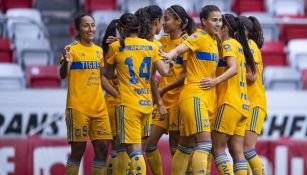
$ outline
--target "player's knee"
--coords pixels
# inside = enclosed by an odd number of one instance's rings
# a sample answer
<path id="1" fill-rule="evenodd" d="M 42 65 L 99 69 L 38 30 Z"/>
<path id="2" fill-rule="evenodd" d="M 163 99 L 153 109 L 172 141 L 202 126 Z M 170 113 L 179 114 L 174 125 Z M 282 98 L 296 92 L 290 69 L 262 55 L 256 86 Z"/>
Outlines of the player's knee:
<path id="1" fill-rule="evenodd" d="M 85 151 L 86 145 L 86 143 L 72 143 L 71 148 L 72 151 L 71 152 L 70 159 L 75 160 L 79 162 L 80 162 Z"/>

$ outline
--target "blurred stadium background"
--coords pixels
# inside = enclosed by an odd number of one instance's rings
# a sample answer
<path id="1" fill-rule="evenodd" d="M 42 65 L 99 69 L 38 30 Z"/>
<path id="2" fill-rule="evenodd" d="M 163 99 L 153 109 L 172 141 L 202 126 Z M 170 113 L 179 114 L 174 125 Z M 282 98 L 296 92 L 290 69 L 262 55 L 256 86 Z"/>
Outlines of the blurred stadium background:
<path id="1" fill-rule="evenodd" d="M 151 4 L 158 4 L 163 10 L 171 5 L 178 4 L 184 7 L 195 20 L 199 24 L 198 13 L 203 6 L 209 4 L 215 4 L 224 12 L 238 15 L 255 16 L 260 21 L 264 31 L 265 43 L 262 49 L 262 53 L 265 69 L 263 75 L 267 91 L 268 109 L 268 114 L 257 149 L 264 160 L 267 175 L 303 175 L 307 173 L 307 117 L 307 0 L 0 0 L 0 142 L 0 175 L 64 175 L 66 159 L 70 151 L 66 141 L 66 130 L 64 116 L 67 83 L 59 78 L 58 71 L 59 58 L 64 46 L 73 40 L 74 32 L 72 23 L 74 15 L 80 12 L 87 12 L 92 14 L 96 21 L 97 30 L 95 43 L 100 44 L 106 26 L 112 19 L 117 18 L 124 12 L 134 12 L 139 8 Z M 165 137 L 159 144 L 162 153 L 166 175 L 170 175 L 170 158 Z M 90 175 L 90 165 L 93 154 L 91 149 L 88 149 L 83 161 L 80 174 Z"/>

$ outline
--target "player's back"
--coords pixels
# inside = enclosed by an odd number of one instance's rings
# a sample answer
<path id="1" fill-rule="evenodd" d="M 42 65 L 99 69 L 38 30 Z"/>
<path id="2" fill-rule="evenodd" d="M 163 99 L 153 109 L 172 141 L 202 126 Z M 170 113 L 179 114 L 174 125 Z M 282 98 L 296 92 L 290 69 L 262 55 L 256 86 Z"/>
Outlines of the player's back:
<path id="1" fill-rule="evenodd" d="M 152 98 L 151 93 L 150 80 L 152 68 L 152 63 L 158 59 L 158 47 L 152 42 L 142 39 L 134 37 L 127 37 L 125 40 L 125 47 L 121 47 L 119 40 L 111 45 L 111 49 L 114 53 L 114 63 L 115 63 L 118 75 L 121 105 L 129 106 L 139 111 L 146 113 L 152 109 Z"/>

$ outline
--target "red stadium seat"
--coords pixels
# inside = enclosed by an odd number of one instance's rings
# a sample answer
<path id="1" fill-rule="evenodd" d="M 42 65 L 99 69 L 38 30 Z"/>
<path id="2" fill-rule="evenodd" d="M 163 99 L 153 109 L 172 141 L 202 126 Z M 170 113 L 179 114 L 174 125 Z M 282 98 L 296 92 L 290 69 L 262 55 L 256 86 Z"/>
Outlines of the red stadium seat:
<path id="1" fill-rule="evenodd" d="M 305 24 L 281 24 L 280 27 L 280 39 L 286 43 L 290 40 L 292 39 L 307 38 L 307 25 Z M 296 19 L 302 19 L 307 20 L 307 17 L 305 16 L 288 16 L 289 19 L 290 17 L 289 21 L 293 21 Z"/>
<path id="2" fill-rule="evenodd" d="M 10 47 L 10 41 L 7 39 L 0 38 L 0 62 L 13 62 L 13 56 L 12 49 Z"/>
<path id="3" fill-rule="evenodd" d="M 85 7 L 85 11 L 90 12 L 92 12 L 96 10 L 115 10 L 116 8 L 116 0 L 102 0 L 104 1 L 100 0 L 85 0 L 84 5 Z"/>
<path id="4" fill-rule="evenodd" d="M 2 2 L 3 10 L 6 11 L 7 9 L 14 8 L 31 8 L 32 6 L 32 0 L 2 0 Z"/>
<path id="5" fill-rule="evenodd" d="M 286 55 L 284 51 L 284 47 L 285 47 L 284 43 L 283 43 L 279 41 L 266 41 L 263 46 L 261 50 L 262 52 L 262 57 L 264 66 L 286 66 L 287 64 Z"/>
<path id="6" fill-rule="evenodd" d="M 254 11 L 261 12 L 259 11 L 264 11 L 264 0 L 234 0 L 232 6 L 232 10 L 238 14 L 242 13 L 243 12 L 250 11 L 248 12 Z"/>
<path id="7" fill-rule="evenodd" d="M 303 89 L 307 90 L 307 69 L 306 69 L 302 70 L 303 86 Z"/>
<path id="8" fill-rule="evenodd" d="M 56 66 L 30 66 L 26 68 L 27 86 L 27 87 L 34 88 L 60 88 L 61 86 L 61 80 L 58 73 L 58 67 Z"/>

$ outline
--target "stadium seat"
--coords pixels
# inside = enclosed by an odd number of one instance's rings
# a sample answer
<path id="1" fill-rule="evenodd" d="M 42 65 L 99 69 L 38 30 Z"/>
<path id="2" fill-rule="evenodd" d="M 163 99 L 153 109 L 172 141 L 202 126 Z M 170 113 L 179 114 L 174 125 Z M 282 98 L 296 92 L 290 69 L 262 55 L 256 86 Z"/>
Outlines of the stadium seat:
<path id="1" fill-rule="evenodd" d="M 234 11 L 238 14 L 242 13 L 243 12 L 250 11 L 254 11 L 259 12 L 264 11 L 264 0 L 233 0 L 232 9 Z"/>
<path id="2" fill-rule="evenodd" d="M 24 88 L 24 74 L 20 66 L 20 65 L 13 63 L 0 63 L 0 90 L 19 90 Z"/>
<path id="3" fill-rule="evenodd" d="M 17 61 L 20 65 L 24 66 L 33 65 L 47 65 L 54 62 L 53 61 L 52 59 L 53 57 L 49 41 L 48 39 L 33 40 L 27 39 L 29 40 L 20 40 L 16 41 L 16 45 Z"/>
<path id="4" fill-rule="evenodd" d="M 77 7 L 77 1 L 75 0 L 35 0 L 34 3 L 34 7 L 42 11 L 65 11 L 70 12 L 72 13 L 76 11 Z"/>
<path id="5" fill-rule="evenodd" d="M 274 40 L 278 40 L 279 38 L 279 27 L 277 23 L 278 18 L 277 18 L 266 12 L 244 12 L 240 14 L 243 16 L 253 16 L 257 18 L 260 23 L 263 30 L 264 39 L 269 41 Z"/>
<path id="6" fill-rule="evenodd" d="M 283 24 L 280 25 L 280 39 L 284 41 L 286 44 L 289 40 L 303 38 L 307 38 L 307 27 L 306 23 L 307 17 L 301 16 L 293 16 L 289 17 L 284 17 L 279 20 L 283 21 Z"/>
<path id="7" fill-rule="evenodd" d="M 26 73 L 27 87 L 32 88 L 60 88 L 61 86 L 61 79 L 60 79 L 57 66 L 30 66 L 26 67 Z"/>
<path id="8" fill-rule="evenodd" d="M 288 60 L 290 65 L 294 68 L 296 68 L 300 70 L 305 69 L 307 69 L 307 48 L 306 50 L 307 43 L 307 39 L 293 39 L 295 40 L 290 40 L 288 44 Z"/>
<path id="9" fill-rule="evenodd" d="M 200 12 L 202 7 L 204 7 L 206 5 L 215 5 L 219 7 L 221 11 L 226 12 L 231 11 L 231 6 L 232 0 L 197 0 L 195 5 L 197 13 L 198 12 Z"/>
<path id="10" fill-rule="evenodd" d="M 278 16 L 285 15 L 304 15 L 304 0 L 272 0 L 272 1 L 269 7 L 269 12 L 273 14 L 274 15 Z"/>
<path id="11" fill-rule="evenodd" d="M 143 1 L 135 0 L 125 0 L 124 3 L 125 1 L 124 5 L 125 4 L 122 8 L 127 12 L 133 13 L 137 11 L 140 8 L 153 4 L 153 0 L 141 0 Z"/>
<path id="12" fill-rule="evenodd" d="M 98 10 L 115 10 L 117 5 L 117 1 L 115 0 L 102 0 L 104 1 L 100 0 L 84 0 L 84 5 L 85 11 L 90 12 L 92 12 Z"/>
<path id="13" fill-rule="evenodd" d="M 32 6 L 32 0 L 2 0 L 2 2 L 3 10 L 5 11 L 12 8 L 31 8 Z"/>
<path id="14" fill-rule="evenodd" d="M 261 50 L 262 52 L 262 57 L 264 66 L 286 66 L 287 64 L 286 55 L 284 51 L 285 46 L 284 43 L 277 41 L 265 41 L 263 46 Z"/>
<path id="15" fill-rule="evenodd" d="M 167 7 L 168 8 L 172 5 L 179 5 L 183 7 L 188 13 L 193 13 L 195 11 L 194 8 L 194 1 L 192 0 L 191 1 L 187 0 L 156 0 L 156 2 L 154 3 L 158 4 L 164 11 Z"/>
<path id="16" fill-rule="evenodd" d="M 6 15 L 8 18 L 12 18 L 16 17 L 16 18 L 20 17 L 33 20 L 38 23 L 43 23 L 42 20 L 41 14 L 40 13 L 37 9 L 21 8 L 14 8 L 7 10 Z"/>
<path id="17" fill-rule="evenodd" d="M 282 90 L 294 90 L 301 89 L 301 75 L 299 71 L 290 67 L 272 67 L 268 66 L 270 67 L 266 67 L 264 71 L 264 79 L 265 85 L 267 89 Z"/>
<path id="18" fill-rule="evenodd" d="M 4 14 L 0 12 L 0 38 L 3 37 L 4 37 L 5 31 L 5 21 L 6 23 L 5 15 Z"/>
<path id="19" fill-rule="evenodd" d="M 10 45 L 10 41 L 8 39 L 0 38 L 0 62 L 13 62 L 13 53 Z"/>
<path id="20" fill-rule="evenodd" d="M 106 28 L 113 18 L 114 19 L 119 19 L 119 18 L 122 14 L 122 12 L 118 11 L 100 10 L 98 11 L 96 11 L 92 14 L 95 20 L 96 24 L 96 34 L 95 39 L 100 42 L 101 41 Z"/>
<path id="21" fill-rule="evenodd" d="M 307 90 L 307 69 L 306 69 L 302 70 L 303 86 L 303 89 Z"/>

